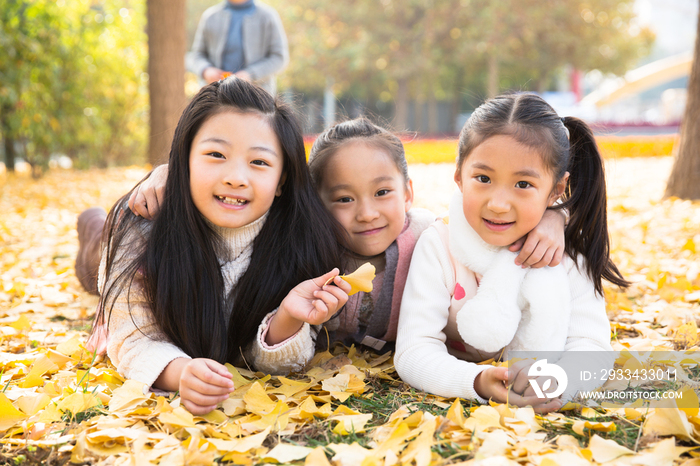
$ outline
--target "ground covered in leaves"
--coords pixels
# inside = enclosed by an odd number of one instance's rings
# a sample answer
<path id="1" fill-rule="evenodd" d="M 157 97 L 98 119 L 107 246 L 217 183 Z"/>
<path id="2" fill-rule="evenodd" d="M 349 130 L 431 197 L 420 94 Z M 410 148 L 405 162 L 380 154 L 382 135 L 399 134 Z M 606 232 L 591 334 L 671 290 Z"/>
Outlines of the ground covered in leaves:
<path id="1" fill-rule="evenodd" d="M 672 162 L 670 157 L 610 160 L 607 165 L 609 192 L 609 217 L 614 259 L 634 285 L 625 292 L 606 289 L 614 348 L 642 351 L 657 349 L 683 351 L 684 359 L 665 362 L 678 369 L 681 379 L 673 388 L 684 391 L 683 403 L 669 399 L 651 406 L 602 404 L 593 408 L 571 405 L 561 412 L 539 417 L 530 409 L 503 405 L 481 406 L 465 400 L 445 399 L 416 391 L 397 380 L 390 355 L 381 356 L 343 348 L 317 355 L 304 373 L 279 378 L 231 367 L 237 391 L 218 410 L 204 417 L 194 417 L 179 405 L 178 396 L 143 395 L 141 384 L 123 380 L 106 360 L 94 360 L 83 348 L 97 299 L 82 290 L 72 270 L 77 250 L 76 214 L 95 204 L 107 208 L 147 172 L 141 168 L 79 171 L 53 171 L 38 180 L 14 176 L 0 179 L 0 464 L 147 464 L 282 463 L 317 465 L 472 464 L 532 464 L 539 465 L 616 464 L 643 465 L 700 464 L 700 417 L 696 392 L 697 356 L 684 352 L 699 345 L 697 324 L 700 296 L 700 262 L 696 245 L 700 246 L 700 204 L 673 199 L 660 200 Z M 451 193 L 453 165 L 411 165 L 418 205 L 444 213 Z M 630 356 L 621 368 L 644 366 Z"/>

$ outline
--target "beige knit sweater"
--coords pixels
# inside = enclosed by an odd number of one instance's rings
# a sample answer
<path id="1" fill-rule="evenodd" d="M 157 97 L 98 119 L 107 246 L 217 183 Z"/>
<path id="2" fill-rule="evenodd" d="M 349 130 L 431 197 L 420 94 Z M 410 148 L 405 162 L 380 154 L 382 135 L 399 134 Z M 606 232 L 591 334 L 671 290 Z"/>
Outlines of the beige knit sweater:
<path id="1" fill-rule="evenodd" d="M 191 358 L 184 351 L 166 340 L 153 320 L 139 282 L 135 279 L 130 291 L 125 290 L 117 298 L 112 309 L 107 344 L 107 353 L 120 374 L 127 378 L 143 382 L 150 388 L 167 365 L 176 358 Z M 298 333 L 281 343 L 271 347 L 265 344 L 264 337 L 270 321 L 276 310 L 272 310 L 260 325 L 256 339 L 244 355 L 248 364 L 265 373 L 285 373 L 301 369 L 305 363 L 313 357 L 314 347 L 309 325 L 305 323 Z M 236 229 L 214 228 L 224 240 L 225 250 L 220 252 L 219 260 L 225 284 L 224 297 L 234 287 L 249 265 L 254 240 L 264 224 L 266 215 L 251 224 Z M 150 230 L 150 222 L 143 222 L 144 226 L 141 230 L 134 228 L 117 252 L 112 277 L 117 276 L 134 258 L 132 245 L 146 240 Z M 105 254 L 103 253 L 98 280 L 98 287 L 101 293 L 105 288 Z"/>

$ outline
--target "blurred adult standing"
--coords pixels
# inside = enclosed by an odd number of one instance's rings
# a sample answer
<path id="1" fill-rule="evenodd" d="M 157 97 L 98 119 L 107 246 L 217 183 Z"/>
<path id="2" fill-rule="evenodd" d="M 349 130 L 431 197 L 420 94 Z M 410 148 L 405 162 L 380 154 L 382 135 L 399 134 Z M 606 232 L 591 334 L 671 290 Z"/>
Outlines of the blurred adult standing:
<path id="1" fill-rule="evenodd" d="M 289 59 L 287 38 L 279 15 L 272 7 L 256 0 L 226 0 L 207 9 L 202 15 L 195 35 L 191 52 L 187 56 L 187 68 L 196 75 L 205 83 L 216 81 L 230 73 L 246 80 L 255 82 L 273 95 L 276 91 L 276 80 L 275 75 L 285 67 Z"/>

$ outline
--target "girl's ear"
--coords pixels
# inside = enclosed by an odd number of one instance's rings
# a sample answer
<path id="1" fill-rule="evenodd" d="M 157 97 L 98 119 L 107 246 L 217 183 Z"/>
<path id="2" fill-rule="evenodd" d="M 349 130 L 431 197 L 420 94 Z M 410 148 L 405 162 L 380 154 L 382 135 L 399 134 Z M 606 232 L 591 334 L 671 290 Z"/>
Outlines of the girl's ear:
<path id="1" fill-rule="evenodd" d="M 278 186 L 275 193 L 275 196 L 278 197 L 281 195 L 283 186 L 286 180 L 287 174 L 285 171 L 282 175 L 278 184 Z"/>
<path id="2" fill-rule="evenodd" d="M 460 167 L 458 167 L 455 172 L 454 176 L 454 180 L 458 186 L 460 191 L 463 191 L 462 181 L 461 176 L 461 172 Z"/>
<path id="3" fill-rule="evenodd" d="M 569 177 L 569 172 L 565 172 L 561 179 L 556 183 L 549 197 L 548 206 L 552 206 L 565 192 Z"/>
<path id="4" fill-rule="evenodd" d="M 409 211 L 412 205 L 413 199 L 413 188 L 412 181 L 413 180 L 409 179 L 404 188 L 405 194 L 405 212 Z"/>

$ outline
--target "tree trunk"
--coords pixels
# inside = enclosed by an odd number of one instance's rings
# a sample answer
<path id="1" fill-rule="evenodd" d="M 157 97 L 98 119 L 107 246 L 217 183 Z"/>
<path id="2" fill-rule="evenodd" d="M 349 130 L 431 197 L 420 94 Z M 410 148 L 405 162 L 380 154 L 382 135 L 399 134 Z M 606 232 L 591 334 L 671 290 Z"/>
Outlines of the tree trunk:
<path id="1" fill-rule="evenodd" d="M 12 135 L 9 123 L 9 115 L 10 107 L 4 107 L 0 116 L 0 130 L 3 140 L 5 156 L 5 167 L 8 172 L 13 172 L 15 168 L 14 162 L 16 154 L 15 155 L 14 139 Z"/>
<path id="2" fill-rule="evenodd" d="M 185 11 L 185 0 L 147 0 L 147 7 L 149 58 L 148 64 L 150 104 L 150 139 L 148 160 L 153 166 L 167 161 L 175 129 L 186 100 L 184 90 L 185 75 L 184 56 L 186 52 Z"/>
<path id="3" fill-rule="evenodd" d="M 408 88 L 408 81 L 405 77 L 398 80 L 398 88 L 396 97 L 395 116 L 395 129 L 399 131 L 404 131 L 407 129 L 408 117 L 408 106 L 409 104 L 408 99 L 409 95 Z"/>
<path id="4" fill-rule="evenodd" d="M 487 94 L 490 99 L 498 95 L 499 89 L 499 67 L 498 58 L 494 51 L 488 55 L 488 61 Z"/>
<path id="5" fill-rule="evenodd" d="M 687 91 L 687 101 L 684 116 L 682 122 L 679 149 L 666 189 L 665 197 L 674 196 L 685 199 L 700 199 L 700 18 L 699 16 L 693 60 Z"/>

